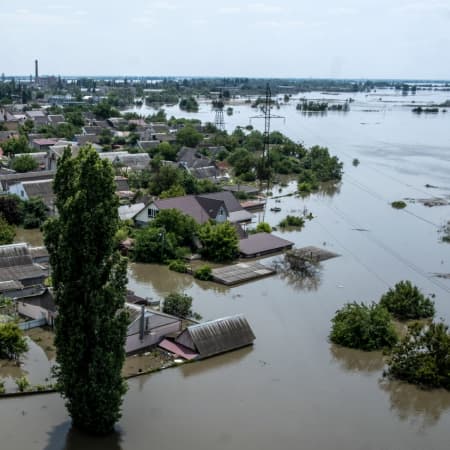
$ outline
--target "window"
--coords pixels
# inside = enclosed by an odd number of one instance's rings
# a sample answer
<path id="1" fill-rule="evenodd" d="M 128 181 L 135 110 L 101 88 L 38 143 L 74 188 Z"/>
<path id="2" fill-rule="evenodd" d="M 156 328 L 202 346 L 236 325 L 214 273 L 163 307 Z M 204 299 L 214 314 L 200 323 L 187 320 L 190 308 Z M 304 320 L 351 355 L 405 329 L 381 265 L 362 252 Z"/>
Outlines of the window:
<path id="1" fill-rule="evenodd" d="M 158 211 L 156 209 L 150 208 L 148 210 L 148 218 L 155 218 L 157 214 Z"/>

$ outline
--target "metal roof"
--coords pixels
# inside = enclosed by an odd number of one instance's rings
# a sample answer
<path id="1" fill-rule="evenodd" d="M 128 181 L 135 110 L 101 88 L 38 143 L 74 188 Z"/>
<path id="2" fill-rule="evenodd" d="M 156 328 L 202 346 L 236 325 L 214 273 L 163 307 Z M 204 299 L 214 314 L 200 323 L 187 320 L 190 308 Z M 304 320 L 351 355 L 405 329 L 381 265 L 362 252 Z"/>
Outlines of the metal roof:
<path id="1" fill-rule="evenodd" d="M 294 244 L 293 242 L 280 238 L 272 234 L 263 232 L 250 235 L 245 239 L 241 239 L 239 242 L 239 249 L 240 253 L 247 257 L 250 257 L 256 255 L 280 251 L 287 248 L 291 248 Z"/>
<path id="2" fill-rule="evenodd" d="M 176 342 L 198 352 L 201 358 L 203 358 L 235 349 L 252 344 L 255 339 L 255 336 L 249 324 L 243 315 L 236 315 L 190 326 L 177 337 Z"/>

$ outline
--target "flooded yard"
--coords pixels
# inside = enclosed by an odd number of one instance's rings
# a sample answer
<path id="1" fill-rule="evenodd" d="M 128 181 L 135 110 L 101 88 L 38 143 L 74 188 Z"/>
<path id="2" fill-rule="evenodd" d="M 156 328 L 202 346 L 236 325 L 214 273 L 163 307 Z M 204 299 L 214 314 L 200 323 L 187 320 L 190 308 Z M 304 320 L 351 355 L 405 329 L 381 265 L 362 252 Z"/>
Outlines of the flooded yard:
<path id="1" fill-rule="evenodd" d="M 417 116 L 401 104 L 407 100 L 388 92 L 377 92 L 377 96 L 356 95 L 350 113 L 329 112 L 324 116 L 306 116 L 296 111 L 294 103 L 281 107 L 280 112 L 287 120 L 272 125 L 295 140 L 327 146 L 344 161 L 344 178 L 338 186 L 304 198 L 293 196 L 269 200 L 264 218 L 274 227 L 288 214 L 301 214 L 305 207 L 315 217 L 302 230 L 276 231 L 276 235 L 295 242 L 296 247 L 315 246 L 324 248 L 341 256 L 320 263 L 317 270 L 308 277 L 298 277 L 282 271 L 271 277 L 233 287 L 198 281 L 189 275 L 175 273 L 159 265 L 129 264 L 129 288 L 141 296 L 159 300 L 172 291 L 184 291 L 194 298 L 193 309 L 207 320 L 243 312 L 257 336 L 254 346 L 178 368 L 131 379 L 117 433 L 105 439 L 88 438 L 71 429 L 63 400 L 57 395 L 0 400 L 0 433 L 9 450 L 29 449 L 176 449 L 291 449 L 326 450 L 393 449 L 400 450 L 447 449 L 450 436 L 450 393 L 445 391 L 423 391 L 411 385 L 383 380 L 384 357 L 380 352 L 369 353 L 341 348 L 329 343 L 330 320 L 336 310 L 349 301 L 377 301 L 388 288 L 401 280 L 410 280 L 426 294 L 433 294 L 438 317 L 450 322 L 450 279 L 433 277 L 437 273 L 450 273 L 450 245 L 440 240 L 439 230 L 450 218 L 450 206 L 427 207 L 419 202 L 409 203 L 402 211 L 391 208 L 391 201 L 411 198 L 450 197 L 450 115 Z M 235 114 L 228 118 L 227 128 L 246 124 L 255 111 L 246 105 L 235 105 Z M 180 113 L 176 108 L 168 108 L 167 113 L 211 120 L 210 106 L 202 105 L 197 114 Z M 274 195 L 283 195 L 295 191 L 295 181 L 273 189 Z M 35 349 L 35 363 L 53 357 L 40 347 Z M 272 265 L 282 257 L 278 255 L 260 260 L 263 264 Z M 26 361 L 20 370 L 32 372 L 33 359 Z M 442 101 L 442 93 L 435 93 L 431 100 Z M 36 372 L 43 376 L 45 369 L 39 365 Z M 361 162 L 357 167 L 351 164 L 355 157 Z M 274 206 L 281 207 L 281 212 L 269 211 Z M 323 94 L 311 93 L 312 98 L 322 98 Z"/>

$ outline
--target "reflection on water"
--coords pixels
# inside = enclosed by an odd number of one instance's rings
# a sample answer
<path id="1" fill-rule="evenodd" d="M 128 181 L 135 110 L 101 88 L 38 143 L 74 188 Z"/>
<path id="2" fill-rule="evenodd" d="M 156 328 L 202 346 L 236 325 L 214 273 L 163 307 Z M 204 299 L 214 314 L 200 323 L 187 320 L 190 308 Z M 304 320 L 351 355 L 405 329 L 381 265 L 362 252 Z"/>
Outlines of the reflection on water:
<path id="1" fill-rule="evenodd" d="M 253 350 L 253 346 L 249 346 L 241 349 L 226 353 L 222 355 L 189 364 L 185 364 L 180 367 L 182 373 L 184 377 L 194 376 L 208 371 L 218 370 L 224 366 L 231 364 L 236 364 L 245 359 Z"/>
<path id="2" fill-rule="evenodd" d="M 339 365 L 344 371 L 353 372 L 365 372 L 370 373 L 380 371 L 384 368 L 384 359 L 381 351 L 367 352 L 348 348 L 333 344 L 330 347 L 330 352 L 332 356 L 332 361 L 339 364 Z"/>
<path id="3" fill-rule="evenodd" d="M 272 261 L 272 266 L 277 272 L 280 278 L 297 291 L 317 291 L 321 283 L 322 266 L 320 263 L 314 264 L 307 264 L 304 268 L 297 270 L 291 269 L 285 258 Z"/>
<path id="4" fill-rule="evenodd" d="M 30 229 L 16 228 L 16 235 L 13 241 L 17 243 L 20 242 L 26 242 L 32 246 L 44 246 L 43 240 L 43 236 L 42 232 L 38 229 Z"/>
<path id="5" fill-rule="evenodd" d="M 422 427 L 425 428 L 437 424 L 442 414 L 450 409 L 450 392 L 442 389 L 436 390 L 423 390 L 413 385 L 398 381 L 392 381 L 384 379 L 379 384 L 382 390 L 388 393 L 392 410 L 396 413 L 400 420 L 409 422 L 414 424 L 419 420 Z"/>
<path id="6" fill-rule="evenodd" d="M 86 450 L 121 450 L 121 434 L 117 430 L 107 436 L 97 437 L 86 434 L 71 426 L 71 422 L 69 421 L 56 426 L 49 434 L 49 440 L 47 445 L 44 450 L 77 450 L 81 449 Z"/>
<path id="7" fill-rule="evenodd" d="M 216 283 L 200 281 L 187 274 L 179 273 L 169 270 L 167 266 L 155 264 L 132 263 L 129 266 L 128 276 L 129 280 L 129 288 L 136 291 L 138 294 L 151 297 L 152 292 L 159 297 L 165 297 L 168 293 L 184 291 L 189 289 L 196 285 L 202 288 L 202 290 L 210 290 L 216 293 L 223 293 L 228 292 L 230 288 Z"/>

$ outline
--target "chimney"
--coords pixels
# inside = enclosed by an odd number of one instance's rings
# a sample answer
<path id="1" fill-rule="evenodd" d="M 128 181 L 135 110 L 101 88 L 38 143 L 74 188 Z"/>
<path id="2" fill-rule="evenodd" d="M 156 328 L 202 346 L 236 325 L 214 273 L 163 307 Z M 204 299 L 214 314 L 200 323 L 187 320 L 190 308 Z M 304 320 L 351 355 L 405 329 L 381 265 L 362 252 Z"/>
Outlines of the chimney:
<path id="1" fill-rule="evenodd" d="M 35 83 L 37 84 L 39 80 L 39 74 L 38 65 L 38 61 L 36 58 L 35 63 Z"/>

